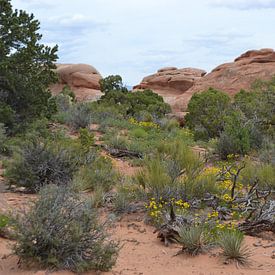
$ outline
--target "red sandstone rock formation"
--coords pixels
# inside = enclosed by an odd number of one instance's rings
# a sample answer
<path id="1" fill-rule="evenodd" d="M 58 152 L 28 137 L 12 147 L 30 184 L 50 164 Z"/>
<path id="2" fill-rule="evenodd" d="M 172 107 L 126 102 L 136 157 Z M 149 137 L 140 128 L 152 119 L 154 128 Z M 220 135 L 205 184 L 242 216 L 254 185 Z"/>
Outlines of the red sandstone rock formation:
<path id="1" fill-rule="evenodd" d="M 211 72 L 206 75 L 204 71 L 196 69 L 181 69 L 179 70 L 173 67 L 159 70 L 157 74 L 146 77 L 142 80 L 141 84 L 136 86 L 135 88 L 140 89 L 149 88 L 153 90 L 157 93 L 163 96 L 165 101 L 171 105 L 174 112 L 177 112 L 186 110 L 187 105 L 192 96 L 196 92 L 200 92 L 206 90 L 211 87 L 224 91 L 231 95 L 233 95 L 240 91 L 240 89 L 249 89 L 252 83 L 257 79 L 270 80 L 275 74 L 275 51 L 272 49 L 262 49 L 260 50 L 254 50 L 244 53 L 233 62 L 220 65 Z"/>
<path id="2" fill-rule="evenodd" d="M 56 71 L 59 77 L 59 83 L 51 86 L 50 89 L 53 93 L 53 94 L 57 94 L 62 91 L 63 87 L 67 85 L 73 90 L 76 96 L 79 101 L 89 100 L 93 101 L 99 99 L 102 94 L 100 90 L 99 81 L 102 78 L 99 72 L 93 67 L 89 65 L 83 64 L 57 64 L 57 68 Z"/>

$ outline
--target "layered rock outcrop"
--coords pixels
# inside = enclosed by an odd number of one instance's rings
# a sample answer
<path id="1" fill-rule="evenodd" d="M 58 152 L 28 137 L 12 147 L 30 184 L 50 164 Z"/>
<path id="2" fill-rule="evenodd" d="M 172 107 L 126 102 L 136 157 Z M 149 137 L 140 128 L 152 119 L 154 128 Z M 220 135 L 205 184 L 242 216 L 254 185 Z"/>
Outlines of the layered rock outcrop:
<path id="1" fill-rule="evenodd" d="M 155 74 L 145 77 L 139 85 L 134 86 L 134 90 L 147 89 L 147 88 L 151 89 L 163 97 L 165 102 L 166 102 L 172 106 L 174 105 L 174 99 L 178 96 L 182 94 L 193 86 L 195 82 L 206 74 L 206 71 L 198 69 L 192 68 L 187 68 L 179 69 L 175 67 L 166 67 L 158 70 Z"/>
<path id="2" fill-rule="evenodd" d="M 189 101 L 194 93 L 206 90 L 210 87 L 221 90 L 228 93 L 229 95 L 233 95 L 240 91 L 240 89 L 249 89 L 254 81 L 258 79 L 269 80 L 275 75 L 275 51 L 272 49 L 262 49 L 260 50 L 254 50 L 246 52 L 232 62 L 220 65 L 208 74 L 205 71 L 197 69 L 178 69 L 173 67 L 161 69 L 155 74 L 144 78 L 141 83 L 134 88 L 139 89 L 149 88 L 164 97 L 165 101 L 170 104 L 174 112 L 185 111 Z"/>
<path id="3" fill-rule="evenodd" d="M 53 94 L 57 94 L 62 91 L 63 87 L 67 85 L 73 90 L 76 96 L 79 101 L 83 101 L 87 100 L 91 101 L 99 99 L 102 94 L 100 90 L 99 81 L 102 77 L 98 71 L 92 66 L 84 64 L 56 64 L 56 71 L 58 75 L 59 79 L 58 83 L 51 86 L 50 89 Z"/>

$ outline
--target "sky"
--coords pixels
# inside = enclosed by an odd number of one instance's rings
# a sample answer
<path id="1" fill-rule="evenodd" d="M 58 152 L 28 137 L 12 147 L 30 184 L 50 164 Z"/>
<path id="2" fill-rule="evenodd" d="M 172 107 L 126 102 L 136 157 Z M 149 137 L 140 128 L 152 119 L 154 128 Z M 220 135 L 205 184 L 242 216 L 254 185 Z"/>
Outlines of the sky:
<path id="1" fill-rule="evenodd" d="M 160 68 L 168 66 L 201 68 L 209 72 L 220 64 L 231 61 L 241 54 L 250 49 L 275 48 L 275 0 L 11 0 L 14 8 L 26 10 L 34 15 L 41 23 L 41 32 L 43 36 L 43 43 L 51 46 L 59 44 L 59 63 L 83 63 L 93 65 L 104 77 L 113 74 L 121 75 L 126 85 L 134 85 L 139 83 L 144 76 L 154 73 Z"/>

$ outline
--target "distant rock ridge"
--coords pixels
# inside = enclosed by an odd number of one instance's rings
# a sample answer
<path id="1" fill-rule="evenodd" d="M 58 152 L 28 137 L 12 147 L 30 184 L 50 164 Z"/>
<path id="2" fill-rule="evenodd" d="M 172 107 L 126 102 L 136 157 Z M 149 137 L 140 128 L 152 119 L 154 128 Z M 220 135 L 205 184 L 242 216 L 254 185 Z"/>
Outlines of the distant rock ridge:
<path id="1" fill-rule="evenodd" d="M 161 68 L 157 73 L 144 78 L 139 85 L 134 86 L 135 89 L 143 89 L 148 88 L 161 95 L 167 103 L 169 103 L 175 113 L 185 111 L 191 98 L 194 93 L 206 90 L 210 87 L 224 91 L 230 95 L 234 95 L 242 89 L 249 89 L 254 81 L 258 79 L 269 80 L 275 75 L 275 51 L 272 49 L 263 49 L 259 50 L 252 50 L 248 51 L 237 58 L 233 62 L 220 65 L 207 74 L 204 70 L 189 68 L 178 69 L 174 67 Z"/>
<path id="2" fill-rule="evenodd" d="M 256 79 L 269 80 L 275 75 L 275 51 L 272 49 L 262 49 L 260 50 L 251 50 L 246 52 L 238 57 L 232 62 L 220 65 L 207 74 L 204 70 L 193 68 L 186 68 L 166 67 L 160 69 L 154 74 L 144 77 L 140 84 L 134 86 L 134 90 L 152 89 L 153 91 L 162 96 L 167 103 L 171 105 L 174 114 L 186 111 L 188 103 L 194 93 L 206 90 L 210 87 L 221 90 L 232 96 L 242 89 L 248 90 Z M 98 100 L 102 94 L 100 90 L 99 81 L 102 77 L 100 73 L 92 66 L 84 64 L 57 64 L 56 71 L 59 77 L 59 82 L 49 88 L 53 94 L 61 93 L 63 86 L 68 85 L 75 92 L 76 96 L 79 101 L 91 101 Z"/>

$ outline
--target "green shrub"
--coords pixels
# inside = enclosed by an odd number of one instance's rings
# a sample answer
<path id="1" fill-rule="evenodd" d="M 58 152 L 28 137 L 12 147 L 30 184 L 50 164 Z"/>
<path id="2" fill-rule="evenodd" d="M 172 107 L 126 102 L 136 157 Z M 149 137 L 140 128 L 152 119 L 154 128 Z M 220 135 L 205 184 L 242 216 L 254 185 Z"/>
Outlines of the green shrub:
<path id="1" fill-rule="evenodd" d="M 77 160 L 68 149 L 63 147 L 58 144 L 50 143 L 44 143 L 38 140 L 36 140 L 24 145 L 19 154 L 15 156 L 14 160 L 8 163 L 6 174 L 5 174 L 11 183 L 21 186 L 26 187 L 28 191 L 35 192 L 45 185 L 50 184 L 59 184 L 57 185 L 68 184 L 72 179 L 73 175 L 77 168 Z"/>
<path id="2" fill-rule="evenodd" d="M 226 159 L 228 155 L 233 154 L 237 154 L 244 155 L 248 153 L 251 147 L 251 141 L 249 128 L 245 125 L 244 120 L 246 119 L 242 118 L 242 113 L 238 112 L 233 112 L 225 118 L 225 126 L 223 131 L 217 144 L 217 149 L 219 154 L 222 159 Z"/>
<path id="3" fill-rule="evenodd" d="M 264 138 L 263 141 L 262 145 L 258 153 L 258 154 L 260 161 L 264 162 L 265 163 L 275 165 L 275 139 L 269 138 Z"/>
<path id="4" fill-rule="evenodd" d="M 89 131 L 87 128 L 81 128 L 79 131 L 80 135 L 79 140 L 80 138 L 80 142 L 82 147 L 86 152 L 90 150 L 91 146 L 93 145 L 95 141 L 94 139 L 94 135 L 90 132 Z"/>
<path id="5" fill-rule="evenodd" d="M 125 150 L 129 148 L 129 142 L 127 138 L 123 136 L 117 135 L 116 135 L 112 137 L 107 141 L 107 145 L 111 147 L 111 148 Z"/>
<path id="6" fill-rule="evenodd" d="M 254 163 L 251 161 L 247 161 L 246 164 L 245 168 L 241 171 L 240 176 L 244 184 L 252 186 L 253 185 L 257 182 L 262 189 L 266 189 L 270 188 L 275 191 L 275 166 L 271 164 L 268 164 Z"/>
<path id="7" fill-rule="evenodd" d="M 146 131 L 144 129 L 140 128 L 136 128 L 134 129 L 129 133 L 135 138 L 142 139 L 147 137 L 148 135 Z"/>
<path id="8" fill-rule="evenodd" d="M 68 120 L 68 124 L 76 130 L 80 129 L 81 128 L 86 128 L 91 122 L 91 113 L 89 104 L 85 103 L 78 103 L 74 105 L 73 105 L 71 109 L 69 111 Z"/>
<path id="9" fill-rule="evenodd" d="M 194 154 L 188 146 L 183 141 L 176 141 L 167 144 L 167 142 L 159 144 L 158 153 L 146 161 L 143 169 L 136 175 L 136 182 L 148 191 L 148 196 L 156 198 L 158 201 L 161 197 L 167 200 L 172 197 L 177 198 L 182 198 L 191 197 L 197 194 L 191 192 L 197 189 L 191 188 L 196 176 L 197 178 L 202 170 L 202 163 L 198 156 Z"/>
<path id="10" fill-rule="evenodd" d="M 175 129 L 179 128 L 179 123 L 176 119 L 172 119 L 164 118 L 160 121 L 160 125 L 163 130 L 167 131 L 171 131 Z"/>
<path id="11" fill-rule="evenodd" d="M 210 244 L 210 238 L 207 229 L 202 226 L 193 226 L 189 227 L 184 227 L 180 228 L 179 232 L 179 236 L 178 240 L 183 246 L 182 250 L 187 253 L 193 256 L 197 255 L 200 253 L 204 252 L 204 251 Z"/>
<path id="12" fill-rule="evenodd" d="M 7 150 L 6 142 L 7 142 L 6 130 L 5 129 L 4 124 L 0 123 L 0 154 L 3 153 L 5 153 Z"/>
<path id="13" fill-rule="evenodd" d="M 247 264 L 248 262 L 248 258 L 250 257 L 251 253 L 248 248 L 248 247 L 244 245 L 244 234 L 241 232 L 237 230 L 227 230 L 220 232 L 220 236 L 218 237 L 218 241 L 219 245 L 222 249 L 222 253 L 223 257 L 227 260 L 232 260 L 236 261 L 241 264 Z"/>
<path id="14" fill-rule="evenodd" d="M 201 138 L 209 139 L 220 135 L 223 130 L 224 126 L 224 119 L 230 105 L 230 99 L 228 95 L 222 92 L 210 88 L 210 89 L 204 92 L 200 93 L 195 93 L 192 97 L 188 105 L 187 111 L 188 113 L 185 117 L 186 121 L 186 125 L 191 129 L 195 131 L 195 136 Z"/>
<path id="15" fill-rule="evenodd" d="M 128 91 L 123 85 L 121 76 L 117 75 L 111 75 L 109 76 L 104 78 L 99 81 L 100 87 L 101 92 L 106 95 L 107 94 L 112 91 L 119 91 L 128 92 Z"/>
<path id="16" fill-rule="evenodd" d="M 75 184 L 82 190 L 90 190 L 94 191 L 99 189 L 105 192 L 109 191 L 115 185 L 118 180 L 118 175 L 114 169 L 110 160 L 106 158 L 102 157 L 96 157 L 91 163 L 87 165 L 80 168 L 76 175 L 74 179 Z"/>
<path id="17" fill-rule="evenodd" d="M 8 225 L 9 221 L 9 219 L 6 215 L 0 214 L 0 232 L 1 230 L 2 229 Z"/>
<path id="18" fill-rule="evenodd" d="M 148 89 L 143 91 L 129 92 L 122 84 L 122 80 L 120 76 L 109 76 L 104 79 L 100 80 L 101 90 L 104 94 L 98 102 L 99 105 L 108 106 L 116 106 L 116 109 L 125 117 L 134 117 L 138 119 L 144 119 L 151 121 L 155 118 L 161 117 L 167 113 L 171 111 L 170 106 L 164 102 L 162 97 Z"/>
<path id="19" fill-rule="evenodd" d="M 50 185 L 41 189 L 39 198 L 28 212 L 20 216 L 14 221 L 15 225 L 17 243 L 14 248 L 15 254 L 19 256 L 21 260 L 27 263 L 36 262 L 44 268 L 57 269 L 66 269 L 75 272 L 83 272 L 91 269 L 108 271 L 115 263 L 118 252 L 118 245 L 113 241 L 109 240 L 105 226 L 100 224 L 97 220 L 97 214 L 90 204 L 82 199 L 70 188 Z"/>
<path id="20" fill-rule="evenodd" d="M 71 100 L 71 102 L 76 102 L 76 96 L 75 94 L 68 85 L 65 85 L 62 90 L 60 94 L 64 95 L 65 96 L 69 96 Z"/>

